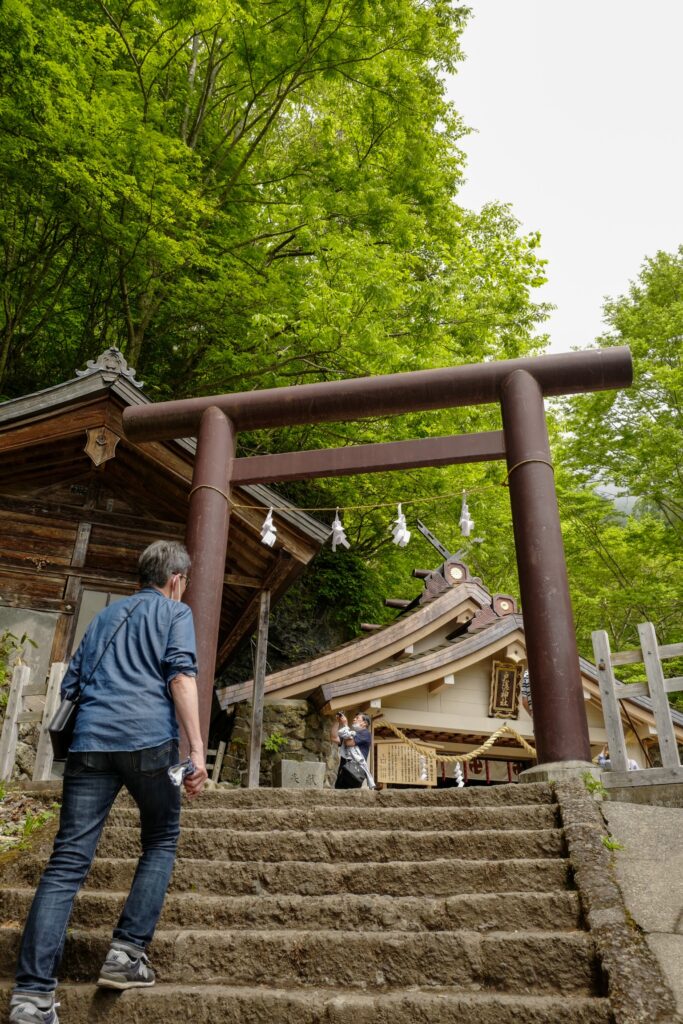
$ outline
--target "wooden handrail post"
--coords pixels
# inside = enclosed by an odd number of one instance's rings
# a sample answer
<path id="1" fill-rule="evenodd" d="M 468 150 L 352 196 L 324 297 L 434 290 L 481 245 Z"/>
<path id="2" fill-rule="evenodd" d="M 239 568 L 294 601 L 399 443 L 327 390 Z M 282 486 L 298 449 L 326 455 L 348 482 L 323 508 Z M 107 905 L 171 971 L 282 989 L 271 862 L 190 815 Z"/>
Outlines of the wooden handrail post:
<path id="1" fill-rule="evenodd" d="M 9 781 L 11 778 L 15 762 L 18 732 L 19 717 L 22 711 L 23 703 L 23 689 L 29 684 L 31 670 L 28 665 L 21 664 L 14 667 L 0 741 L 0 780 Z"/>
<path id="2" fill-rule="evenodd" d="M 248 788 L 257 788 L 259 784 L 261 750 L 262 744 L 264 699 L 269 621 L 270 599 L 270 590 L 263 590 L 260 596 L 256 657 L 254 673 L 254 685 L 253 690 L 248 772 L 247 784 Z"/>

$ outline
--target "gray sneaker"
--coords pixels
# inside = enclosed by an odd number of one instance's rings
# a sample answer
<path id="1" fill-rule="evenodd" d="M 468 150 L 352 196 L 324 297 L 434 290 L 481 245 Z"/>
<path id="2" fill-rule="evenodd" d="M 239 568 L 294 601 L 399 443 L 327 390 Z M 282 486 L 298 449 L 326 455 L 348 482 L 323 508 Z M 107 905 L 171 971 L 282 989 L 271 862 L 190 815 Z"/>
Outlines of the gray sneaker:
<path id="1" fill-rule="evenodd" d="M 149 964 L 147 956 L 143 953 L 135 957 L 123 950 L 115 948 L 110 948 L 102 968 L 97 982 L 98 986 L 120 990 L 138 987 L 147 987 L 155 984 L 155 975 Z"/>
<path id="2" fill-rule="evenodd" d="M 44 1009 L 37 1006 L 35 1002 L 28 1000 L 22 1000 L 20 995 L 14 995 L 10 1004 L 10 1014 L 9 1018 L 10 1024 L 59 1024 L 56 1008 L 60 1003 L 53 1003 L 51 1007 Z"/>

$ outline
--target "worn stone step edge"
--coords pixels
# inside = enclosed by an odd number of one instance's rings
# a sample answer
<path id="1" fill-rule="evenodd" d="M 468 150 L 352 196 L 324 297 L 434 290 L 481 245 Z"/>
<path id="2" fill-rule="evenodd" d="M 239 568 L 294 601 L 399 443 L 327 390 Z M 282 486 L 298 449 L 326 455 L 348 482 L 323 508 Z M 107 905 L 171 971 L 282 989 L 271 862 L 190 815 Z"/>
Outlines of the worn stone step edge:
<path id="1" fill-rule="evenodd" d="M 160 928 L 193 927 L 211 922 L 213 927 L 248 928 L 335 928 L 348 930 L 350 920 L 362 922 L 363 931 L 387 928 L 394 930 L 444 931 L 458 929 L 512 931 L 526 927 L 532 930 L 578 929 L 582 922 L 577 892 L 528 893 L 519 891 L 502 894 L 478 893 L 438 897 L 345 895 L 341 909 L 338 895 L 318 896 L 243 896 L 233 897 L 170 893 L 166 899 L 160 923 Z M 104 920 L 116 921 L 127 896 L 126 892 L 83 891 L 78 895 L 71 926 L 85 928 L 92 922 L 99 928 Z M 0 889 L 0 927 L 8 927 L 25 919 L 33 897 L 33 889 Z"/>
<path id="2" fill-rule="evenodd" d="M 333 861 L 342 858 L 349 861 L 380 862 L 438 858 L 477 859 L 484 855 L 489 859 L 505 859 L 531 855 L 538 857 L 561 857 L 565 849 L 563 834 L 560 829 L 513 830 L 429 831 L 425 832 L 379 831 L 361 832 L 347 831 L 270 833 L 193 828 L 185 828 L 181 833 L 178 846 L 179 857 L 190 856 L 213 860 L 249 861 L 257 858 L 273 862 L 294 860 Z M 121 826 L 106 828 L 97 849 L 104 856 L 122 855 L 139 851 L 139 829 Z"/>
<path id="3" fill-rule="evenodd" d="M 553 788 L 546 783 L 516 783 L 499 785 L 441 789 L 399 789 L 339 791 L 331 789 L 278 789 L 268 788 L 246 789 L 221 785 L 212 790 L 205 790 L 199 799 L 194 801 L 183 801 L 187 810 L 198 810 L 207 805 L 234 807 L 281 807 L 322 805 L 337 806 L 475 806 L 556 804 Z M 59 780 L 41 783 L 27 782 L 12 785 L 11 790 L 52 799 L 59 799 L 62 785 Z M 124 793 L 116 801 L 119 806 L 134 806 L 131 798 Z"/>
<path id="4" fill-rule="evenodd" d="M 545 783 L 530 783 L 493 786 L 476 786 L 463 788 L 433 789 L 387 789 L 376 791 L 364 789 L 349 791 L 326 789 L 264 789 L 221 788 L 204 792 L 199 799 L 185 804 L 191 809 L 199 810 L 203 804 L 236 807 L 282 807 L 322 805 L 337 806 L 387 806 L 391 807 L 416 806 L 420 807 L 439 806 L 526 806 L 540 803 L 555 804 L 553 789 Z"/>
<path id="5" fill-rule="evenodd" d="M 321 930 L 307 931 L 159 929 L 156 933 L 149 954 L 161 980 L 183 982 L 222 982 L 309 986 L 322 985 L 382 989 L 417 984 L 445 985 L 465 991 L 476 990 L 558 992 L 596 994 L 598 978 L 594 944 L 586 932 L 486 932 L 467 931 L 407 933 Z M 73 930 L 67 936 L 61 974 L 67 980 L 86 981 L 97 973 L 109 947 L 111 931 Z M 21 931 L 17 929 L 0 929 L 0 969 L 5 977 L 13 971 Z"/>
<path id="6" fill-rule="evenodd" d="M 219 1021 L 223 1024 L 278 1024 L 291 1020 L 299 1024 L 441 1024 L 456 1022 L 462 1024 L 610 1024 L 612 1017 L 608 1002 L 600 997 L 488 993 L 463 993 L 431 988 L 396 989 L 382 994 L 349 993 L 327 988 L 293 989 L 267 987 L 210 985 L 188 986 L 157 984 L 154 988 L 115 993 L 87 985 L 63 984 L 58 991 L 64 1020 L 71 1024 L 140 1024 L 164 1020 L 165 1024 L 214 1024 Z M 9 986 L 0 986 L 0 1005 L 4 1010 L 9 1000 Z"/>
<path id="7" fill-rule="evenodd" d="M 523 858 L 497 861 L 485 860 L 460 861 L 454 873 L 452 860 L 388 862 L 384 863 L 320 862 L 207 861 L 189 858 L 178 858 L 171 881 L 170 892 L 198 891 L 229 895 L 288 894 L 315 895 L 353 893 L 357 894 L 402 895 L 409 891 L 415 895 L 448 896 L 474 891 L 500 893 L 515 889 L 522 878 L 528 891 L 555 891 L 565 889 L 569 883 L 569 860 L 562 858 Z M 109 858 L 97 857 L 86 882 L 87 889 L 123 889 L 130 884 L 137 862 L 135 858 Z M 45 858 L 25 854 L 7 868 L 3 877 L 5 884 L 20 883 L 35 886 L 45 865 Z"/>
<path id="8" fill-rule="evenodd" d="M 558 808 L 545 803 L 527 806 L 460 807 L 418 807 L 334 808 L 203 808 L 198 811 L 183 808 L 180 826 L 253 831 L 301 831 L 339 829 L 390 830 L 398 827 L 406 831 L 458 830 L 479 829 L 528 830 L 553 828 L 558 826 Z M 137 808 L 115 805 L 107 824 L 114 826 L 134 827 L 140 822 Z"/>

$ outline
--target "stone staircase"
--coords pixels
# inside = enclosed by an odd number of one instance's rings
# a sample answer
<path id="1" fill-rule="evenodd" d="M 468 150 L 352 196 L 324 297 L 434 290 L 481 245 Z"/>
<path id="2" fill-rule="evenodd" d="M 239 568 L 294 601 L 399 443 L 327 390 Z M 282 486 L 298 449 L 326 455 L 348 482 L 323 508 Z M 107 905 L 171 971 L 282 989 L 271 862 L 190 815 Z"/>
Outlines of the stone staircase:
<path id="1" fill-rule="evenodd" d="M 155 988 L 115 994 L 93 985 L 132 874 L 138 847 L 135 808 L 125 799 L 116 803 L 87 885 L 78 900 L 68 937 L 59 994 L 63 1024 L 155 1022 L 205 1024 L 342 1024 L 608 1024 L 612 1019 L 591 937 L 583 928 L 577 894 L 573 889 L 558 812 L 549 787 L 540 784 L 438 791 L 370 791 L 216 790 L 184 809 L 179 857 L 164 911 L 150 954 L 159 979 Z M 22 923 L 45 857 L 27 852 L 6 868 L 0 880 L 0 970 L 3 995 L 8 992 Z"/>

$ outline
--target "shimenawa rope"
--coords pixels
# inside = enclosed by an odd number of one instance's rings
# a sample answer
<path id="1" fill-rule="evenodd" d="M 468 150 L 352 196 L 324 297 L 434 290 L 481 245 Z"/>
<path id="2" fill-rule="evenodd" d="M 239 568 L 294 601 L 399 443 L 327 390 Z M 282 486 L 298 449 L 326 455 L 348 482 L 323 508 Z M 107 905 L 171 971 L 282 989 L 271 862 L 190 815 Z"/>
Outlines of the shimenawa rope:
<path id="1" fill-rule="evenodd" d="M 390 722 L 385 719 L 378 719 L 373 723 L 375 727 L 382 726 L 387 728 L 391 731 L 405 744 L 422 756 L 434 761 L 441 761 L 447 763 L 465 763 L 474 760 L 493 746 L 498 738 L 507 733 L 514 737 L 529 754 L 536 758 L 536 750 L 526 740 L 507 724 L 505 724 L 488 738 L 481 746 L 467 754 L 453 755 L 436 754 L 432 751 L 408 738 L 403 732 Z"/>

